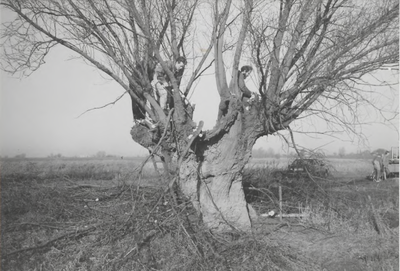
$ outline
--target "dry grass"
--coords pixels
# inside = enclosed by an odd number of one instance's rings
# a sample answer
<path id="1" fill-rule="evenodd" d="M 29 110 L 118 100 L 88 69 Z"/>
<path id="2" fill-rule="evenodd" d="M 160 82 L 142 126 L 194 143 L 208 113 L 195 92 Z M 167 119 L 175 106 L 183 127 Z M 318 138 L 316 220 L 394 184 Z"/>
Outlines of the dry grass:
<path id="1" fill-rule="evenodd" d="M 9 177 L 13 177 L 17 179 L 49 179 L 63 177 L 79 180 L 111 180 L 121 177 L 125 178 L 133 173 L 134 169 L 140 165 L 143 159 L 137 158 L 123 159 L 107 158 L 103 159 L 87 158 L 67 158 L 57 159 L 38 158 L 34 159 L 6 159 L 1 161 L 1 175 Z M 148 178 L 151 178 L 156 176 L 153 166 L 149 163 L 147 163 L 143 171 L 143 175 Z"/>
<path id="2" fill-rule="evenodd" d="M 327 179 L 302 177 L 281 180 L 283 213 L 299 213 L 306 215 L 301 219 L 284 220 L 282 225 L 291 225 L 291 231 L 269 231 L 275 240 L 298 248 L 308 250 L 307 255 L 311 256 L 322 265 L 333 270 L 344 270 L 331 268 L 340 266 L 339 262 L 348 263 L 348 270 L 398 270 L 398 250 L 399 202 L 398 179 L 394 179 L 379 183 L 375 183 L 365 178 L 368 168 L 365 161 L 334 161 L 335 168 L 341 168 L 345 173 L 339 172 Z M 244 184 L 247 198 L 259 213 L 266 213 L 271 210 L 279 211 L 279 199 L 278 188 L 279 184 L 270 177 L 273 167 L 257 167 L 246 172 Z M 352 263 L 360 267 L 350 267 Z M 270 223 L 267 218 L 265 223 Z"/>
<path id="3" fill-rule="evenodd" d="M 131 172 L 141 161 L 125 160 L 60 160 L 56 161 L 42 160 L 3 161 L 1 167 L 1 224 L 2 270 L 319 270 L 336 264 L 335 259 L 344 262 L 348 259 L 338 252 L 345 251 L 367 270 L 398 270 L 398 191 L 383 185 L 379 186 L 356 182 L 330 182 L 321 180 L 318 184 L 305 179 L 288 182 L 284 188 L 285 212 L 303 211 L 312 214 L 308 219 L 287 220 L 268 231 L 261 231 L 252 235 L 235 233 L 217 236 L 202 227 L 201 222 L 190 205 L 185 201 L 175 204 L 161 186 L 137 186 L 137 177 Z M 247 183 L 258 187 L 257 195 L 246 194 L 259 212 L 277 207 L 277 186 L 266 182 L 269 172 L 277 166 L 271 162 L 268 167 L 247 169 L 245 176 Z M 154 182 L 158 178 L 148 166 L 143 183 Z M 261 220 L 258 227 L 266 227 Z M 322 246 L 325 250 L 325 254 L 320 254 Z M 325 257 L 326 253 L 335 257 Z"/>

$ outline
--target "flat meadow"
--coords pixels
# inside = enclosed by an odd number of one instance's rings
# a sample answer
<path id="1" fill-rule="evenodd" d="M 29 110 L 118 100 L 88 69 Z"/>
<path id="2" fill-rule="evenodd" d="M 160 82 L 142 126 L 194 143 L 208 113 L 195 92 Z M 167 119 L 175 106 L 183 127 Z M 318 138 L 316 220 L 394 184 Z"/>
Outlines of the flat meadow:
<path id="1" fill-rule="evenodd" d="M 216 235 L 203 227 L 201 220 L 188 202 L 182 196 L 177 203 L 166 189 L 166 183 L 160 175 L 161 166 L 158 162 L 158 173 L 150 159 L 139 173 L 144 158 L 68 158 L 50 159 L 30 158 L 24 159 L 2 159 L 0 167 L 1 189 L 1 270 L 325 270 L 399 270 L 399 200 L 398 177 L 377 184 L 366 178 L 372 171 L 371 161 L 355 159 L 328 159 L 333 174 L 327 178 L 301 177 L 285 179 L 278 182 L 271 177 L 274 170 L 285 168 L 291 160 L 287 158 L 252 159 L 244 171 L 243 185 L 246 199 L 260 215 L 273 211 L 293 216 L 281 218 L 261 216 L 254 223 L 253 233 L 234 232 Z"/>

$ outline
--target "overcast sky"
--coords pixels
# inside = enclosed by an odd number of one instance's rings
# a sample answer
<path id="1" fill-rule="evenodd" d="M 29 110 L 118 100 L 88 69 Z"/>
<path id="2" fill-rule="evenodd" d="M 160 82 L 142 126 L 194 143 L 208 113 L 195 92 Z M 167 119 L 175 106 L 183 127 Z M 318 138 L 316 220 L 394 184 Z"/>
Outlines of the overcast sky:
<path id="1" fill-rule="evenodd" d="M 42 157 L 60 153 L 65 156 L 90 156 L 99 151 L 104 151 L 108 154 L 123 156 L 145 155 L 147 151 L 132 140 L 129 133 L 133 123 L 129 97 L 125 96 L 116 104 L 100 110 L 95 110 L 78 117 L 86 110 L 104 105 L 114 100 L 123 93 L 122 87 L 103 76 L 94 68 L 87 65 L 81 60 L 71 59 L 71 53 L 59 46 L 47 56 L 46 64 L 27 78 L 20 78 L 1 72 L 0 115 L 0 155 L 12 157 L 18 154 L 24 153 L 29 157 Z M 337 134 L 337 138 L 319 136 L 307 137 L 298 137 L 297 143 L 305 147 L 314 148 L 320 147 L 327 152 L 337 152 L 340 147 L 345 147 L 348 152 L 355 152 L 360 150 L 382 148 L 388 149 L 399 144 L 399 136 L 398 131 L 399 119 L 397 118 L 390 122 L 363 126 L 363 133 L 368 138 L 368 142 L 360 142 L 355 135 Z M 204 120 L 206 129 L 214 127 L 219 100 L 214 81 L 214 76 L 208 75 L 196 88 L 191 100 L 196 104 L 195 121 Z M 270 136 L 259 140 L 254 148 L 272 148 L 277 152 L 284 150 L 282 143 L 277 136 Z M 393 97 L 393 91 L 387 90 L 379 90 L 387 94 L 393 104 L 385 104 L 384 107 L 398 108 L 399 99 L 398 90 Z M 379 76 L 391 82 L 398 82 L 398 71 L 380 71 Z M 371 121 L 383 122 L 378 116 L 371 116 Z M 249 79 L 249 86 L 254 77 Z"/>

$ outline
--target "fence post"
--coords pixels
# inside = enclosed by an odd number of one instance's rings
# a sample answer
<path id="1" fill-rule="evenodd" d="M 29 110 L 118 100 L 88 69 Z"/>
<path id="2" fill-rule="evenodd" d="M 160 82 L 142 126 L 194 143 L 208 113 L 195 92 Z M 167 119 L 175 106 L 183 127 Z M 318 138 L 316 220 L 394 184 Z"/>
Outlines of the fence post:
<path id="1" fill-rule="evenodd" d="M 283 216 L 282 207 L 282 191 L 281 182 L 279 182 L 279 207 L 280 211 L 279 209 L 280 215 L 279 215 L 280 217 L 281 222 L 282 220 L 282 214 Z"/>

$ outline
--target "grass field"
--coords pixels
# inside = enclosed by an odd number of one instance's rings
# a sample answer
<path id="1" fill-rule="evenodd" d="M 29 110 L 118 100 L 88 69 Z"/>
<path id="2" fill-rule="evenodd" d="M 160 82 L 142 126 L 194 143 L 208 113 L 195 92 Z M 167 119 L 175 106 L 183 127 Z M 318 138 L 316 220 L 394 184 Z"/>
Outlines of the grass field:
<path id="1" fill-rule="evenodd" d="M 141 159 L 18 159 L 1 160 L 1 270 L 324 270 L 399 270 L 399 231 L 399 209 L 398 178 L 379 183 L 373 183 L 365 178 L 371 171 L 370 161 L 330 159 L 333 169 L 333 175 L 327 179 L 310 179 L 304 177 L 282 181 L 282 212 L 286 214 L 301 214 L 302 218 L 270 218 L 260 217 L 254 224 L 253 234 L 233 233 L 225 235 L 214 235 L 204 228 L 190 204 L 184 201 L 179 204 L 173 204 L 169 193 L 165 193 L 165 183 L 155 171 L 150 160 L 140 177 L 134 169 L 141 163 Z M 274 169 L 287 167 L 288 159 L 253 159 L 244 173 L 244 188 L 247 199 L 260 214 L 273 210 L 279 211 L 279 185 L 269 177 Z"/>

